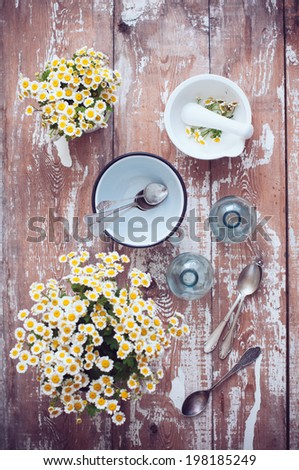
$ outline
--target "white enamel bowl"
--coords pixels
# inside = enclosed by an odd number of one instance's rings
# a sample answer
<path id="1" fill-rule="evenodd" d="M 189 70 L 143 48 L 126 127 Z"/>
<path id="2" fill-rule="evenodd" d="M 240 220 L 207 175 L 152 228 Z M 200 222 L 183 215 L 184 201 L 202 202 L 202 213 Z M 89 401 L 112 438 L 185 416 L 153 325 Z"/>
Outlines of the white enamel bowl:
<path id="1" fill-rule="evenodd" d="M 195 158 L 205 160 L 211 160 L 226 156 L 229 157 L 235 157 L 241 154 L 245 145 L 245 139 L 234 134 L 227 132 L 222 132 L 221 142 L 215 142 L 208 138 L 205 146 L 198 143 L 192 138 L 187 136 L 185 131 L 186 125 L 183 121 L 181 116 L 183 107 L 188 103 L 196 102 L 197 97 L 201 98 L 202 102 L 211 96 L 216 99 L 222 99 L 227 102 L 237 101 L 238 105 L 232 119 L 240 123 L 251 124 L 251 110 L 249 102 L 245 94 L 237 84 L 230 80 L 221 76 L 210 74 L 204 74 L 190 78 L 183 82 L 172 92 L 167 103 L 164 115 L 165 127 L 170 139 L 176 147 L 184 153 Z"/>
<path id="2" fill-rule="evenodd" d="M 92 197 L 93 212 L 96 212 L 97 204 L 104 200 L 111 200 L 116 201 L 132 197 L 132 198 L 150 182 L 162 183 L 167 187 L 169 192 L 167 197 L 162 203 L 147 211 L 142 211 L 135 207 L 120 213 L 120 218 L 105 225 L 105 232 L 117 242 L 127 246 L 143 248 L 158 244 L 170 237 L 180 225 L 186 212 L 187 196 L 184 182 L 176 169 L 167 161 L 156 155 L 140 152 L 126 154 L 116 158 L 103 169 L 94 186 Z"/>

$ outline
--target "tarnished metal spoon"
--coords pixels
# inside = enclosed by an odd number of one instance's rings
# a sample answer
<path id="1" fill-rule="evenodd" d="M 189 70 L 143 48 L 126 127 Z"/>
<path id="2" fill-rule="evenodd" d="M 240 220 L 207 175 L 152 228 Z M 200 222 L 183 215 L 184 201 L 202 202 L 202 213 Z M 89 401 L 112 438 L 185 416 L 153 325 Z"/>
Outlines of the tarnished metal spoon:
<path id="1" fill-rule="evenodd" d="M 139 191 L 136 195 L 132 197 L 130 202 L 126 204 L 116 207 L 106 209 L 108 201 L 103 201 L 98 204 L 97 209 L 97 213 L 91 214 L 84 217 L 85 222 L 89 224 L 92 219 L 92 223 L 100 223 L 106 218 L 114 215 L 119 213 L 120 211 L 134 207 L 137 207 L 142 210 L 147 210 L 151 209 L 160 204 L 167 198 L 168 194 L 168 188 L 164 185 L 160 183 L 149 183 L 143 190 Z"/>
<path id="2" fill-rule="evenodd" d="M 262 270 L 261 266 L 257 263 L 253 263 L 248 265 L 244 268 L 240 274 L 238 281 L 237 286 L 239 293 L 235 301 L 230 309 L 226 315 L 221 321 L 212 333 L 206 342 L 204 346 L 204 351 L 207 353 L 212 352 L 216 347 L 223 331 L 237 305 L 240 304 L 235 318 L 237 320 L 241 310 L 241 307 L 246 296 L 253 294 L 258 288 L 261 280 L 262 274 Z M 227 340 L 225 347 L 225 351 L 223 350 L 222 354 L 226 353 L 226 345 L 231 341 L 231 337 L 233 338 L 234 331 L 231 331 L 230 335 Z"/>
<path id="3" fill-rule="evenodd" d="M 261 347 L 254 347 L 247 350 L 236 365 L 218 381 L 209 389 L 207 390 L 196 391 L 188 396 L 183 403 L 182 408 L 182 414 L 186 416 L 191 417 L 195 416 L 201 413 L 206 407 L 208 403 L 209 398 L 211 391 L 222 384 L 226 380 L 234 374 L 246 367 L 252 363 L 258 358 L 261 353 Z"/>
<path id="4" fill-rule="evenodd" d="M 243 296 L 241 300 L 232 322 L 228 331 L 222 341 L 220 347 L 219 356 L 221 359 L 225 359 L 231 351 L 238 321 L 241 312 L 241 308 L 246 295 L 253 294 L 258 288 L 261 281 L 262 275 L 262 267 L 256 264 L 251 264 L 249 267 L 247 275 L 247 292 L 246 290 L 246 286 L 244 281 L 243 292 Z M 249 280 L 252 280 L 250 285 Z"/>

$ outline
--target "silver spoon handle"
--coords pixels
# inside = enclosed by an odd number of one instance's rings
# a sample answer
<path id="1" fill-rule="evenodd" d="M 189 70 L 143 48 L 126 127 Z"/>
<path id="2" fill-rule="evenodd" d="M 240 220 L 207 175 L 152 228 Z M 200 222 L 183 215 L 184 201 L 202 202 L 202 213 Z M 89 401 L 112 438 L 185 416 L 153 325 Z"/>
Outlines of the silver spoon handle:
<path id="1" fill-rule="evenodd" d="M 204 346 L 204 350 L 207 354 L 211 352 L 215 349 L 217 345 L 221 335 L 228 321 L 236 306 L 242 298 L 241 294 L 239 294 L 235 301 L 228 312 L 224 318 L 217 326 L 209 337 Z"/>
<path id="2" fill-rule="evenodd" d="M 260 356 L 261 352 L 261 348 L 257 346 L 249 349 L 246 351 L 236 365 L 228 372 L 217 382 L 212 386 L 210 390 L 214 389 L 220 385 L 229 378 L 236 373 L 246 367 L 252 363 L 256 361 L 256 359 Z"/>
<path id="3" fill-rule="evenodd" d="M 237 323 L 241 312 L 241 308 L 244 300 L 244 297 L 242 297 L 232 323 L 221 344 L 220 349 L 219 356 L 221 359 L 225 359 L 231 351 L 235 334 Z"/>
<path id="4" fill-rule="evenodd" d="M 143 194 L 136 194 L 138 195 L 134 196 L 118 201 L 106 200 L 100 202 L 96 207 L 96 212 L 85 215 L 84 218 L 85 223 L 88 223 L 88 219 L 92 219 L 91 218 L 95 219 L 99 217 L 104 217 L 104 214 L 107 214 L 109 209 L 113 213 L 112 211 L 115 211 L 122 210 L 122 206 L 110 209 L 111 206 L 115 206 L 116 204 L 129 202 L 130 201 L 132 205 L 135 201 L 137 199 L 144 197 Z"/>
<path id="5" fill-rule="evenodd" d="M 130 201 L 132 202 L 137 199 L 144 197 L 143 192 L 142 194 L 138 194 L 134 196 L 129 197 L 121 200 L 117 200 L 111 201 L 113 200 L 108 200 L 100 201 L 96 207 L 96 211 L 98 211 L 98 213 L 101 213 L 101 211 L 108 209 L 112 206 L 114 206 L 121 203 L 126 203 Z"/>
<path id="6" fill-rule="evenodd" d="M 100 222 L 102 218 L 103 219 L 112 215 L 114 215 L 113 214 L 131 207 L 134 207 L 135 205 L 135 199 L 129 203 L 122 205 L 118 207 L 106 210 L 103 210 L 98 213 L 98 218 Z"/>
<path id="7" fill-rule="evenodd" d="M 88 215 L 84 217 L 85 222 L 88 223 L 92 218 L 92 225 L 96 223 L 100 224 L 108 217 L 112 216 L 112 215 L 124 210 L 135 206 L 135 198 L 133 201 L 127 204 L 111 209 L 106 210 L 102 210 L 99 212 Z"/>

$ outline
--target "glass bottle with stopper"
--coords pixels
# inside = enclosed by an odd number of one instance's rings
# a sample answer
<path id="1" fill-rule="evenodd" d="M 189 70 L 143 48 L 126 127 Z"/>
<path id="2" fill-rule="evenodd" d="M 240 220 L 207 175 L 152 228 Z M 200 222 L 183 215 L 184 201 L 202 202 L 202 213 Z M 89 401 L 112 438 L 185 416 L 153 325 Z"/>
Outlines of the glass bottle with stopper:
<path id="1" fill-rule="evenodd" d="M 211 288 L 213 284 L 213 269 L 209 261 L 205 257 L 188 252 L 179 255 L 171 262 L 167 270 L 166 276 L 168 285 L 171 291 L 178 297 L 187 300 L 194 300 L 203 297 Z"/>
<path id="2" fill-rule="evenodd" d="M 243 198 L 235 196 L 226 196 L 217 201 L 212 207 L 209 216 L 209 223 L 211 230 L 217 241 L 229 243 L 239 243 L 244 241 L 254 232 L 256 225 L 256 209 L 245 200 Z"/>

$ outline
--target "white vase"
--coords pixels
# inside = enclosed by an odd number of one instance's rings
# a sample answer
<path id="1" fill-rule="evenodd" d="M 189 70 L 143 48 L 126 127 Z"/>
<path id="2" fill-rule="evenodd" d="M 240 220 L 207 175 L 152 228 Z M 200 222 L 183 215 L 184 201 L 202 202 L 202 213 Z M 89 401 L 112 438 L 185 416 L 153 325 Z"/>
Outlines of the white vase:
<path id="1" fill-rule="evenodd" d="M 57 149 L 58 155 L 60 159 L 62 164 L 66 167 L 71 167 L 72 165 L 72 161 L 69 149 L 69 145 L 67 140 L 66 140 L 65 136 L 62 136 L 55 134 L 51 137 L 51 141 L 53 142 Z M 96 131 L 101 128 L 102 128 L 102 124 L 97 124 L 99 125 L 96 125 L 92 128 L 84 131 L 84 133 L 91 133 Z M 107 111 L 105 118 L 105 122 L 107 123 L 111 114 L 110 110 L 108 113 Z"/>
<path id="2" fill-rule="evenodd" d="M 58 155 L 60 159 L 62 164 L 66 167 L 71 167 L 72 165 L 72 161 L 69 149 L 69 145 L 67 140 L 66 140 L 65 136 L 59 136 L 55 138 L 52 138 L 52 140 L 57 149 Z"/>
<path id="3" fill-rule="evenodd" d="M 88 129 L 84 131 L 85 134 L 90 133 L 92 133 L 100 129 L 101 127 L 102 129 L 101 125 L 97 125 L 92 128 Z"/>

